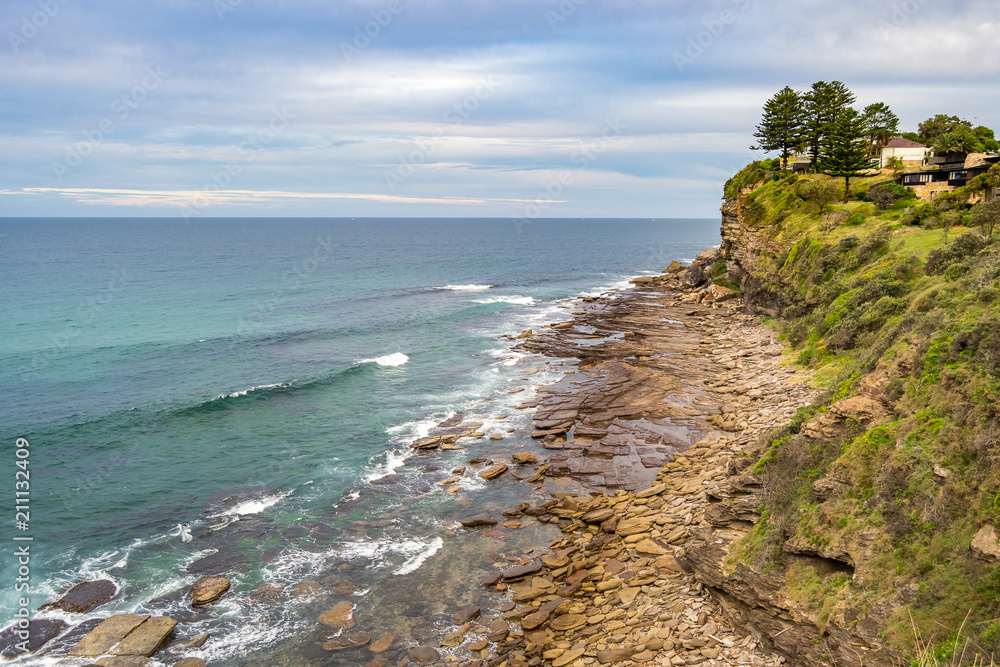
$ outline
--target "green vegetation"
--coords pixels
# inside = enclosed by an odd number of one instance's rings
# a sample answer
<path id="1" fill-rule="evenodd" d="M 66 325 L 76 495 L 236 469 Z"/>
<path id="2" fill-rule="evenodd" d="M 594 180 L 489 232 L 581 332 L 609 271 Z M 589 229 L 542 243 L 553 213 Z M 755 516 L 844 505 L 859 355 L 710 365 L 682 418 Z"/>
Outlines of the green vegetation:
<path id="1" fill-rule="evenodd" d="M 771 305 L 779 303 L 784 316 L 772 321 L 802 367 L 812 368 L 826 391 L 788 425 L 759 444 L 756 463 L 747 470 L 761 479 L 765 517 L 742 542 L 733 556 L 766 571 L 783 568 L 788 596 L 808 608 L 821 626 L 846 617 L 839 610 L 897 609 L 884 631 L 887 639 L 917 665 L 988 664 L 1000 651 L 1000 565 L 976 560 L 968 547 L 982 524 L 1000 525 L 1000 246 L 993 237 L 1000 202 L 969 204 L 977 188 L 971 185 L 922 204 L 895 186 L 873 188 L 881 177 L 851 179 L 846 204 L 829 199 L 831 179 L 823 175 L 769 177 L 761 163 L 752 163 L 727 182 L 726 194 L 748 227 L 779 252 L 759 254 L 752 276 Z M 864 575 L 820 577 L 786 548 L 788 544 L 807 545 L 817 553 L 865 552 Z M 879 406 L 872 413 L 842 412 L 833 404 L 858 396 Z M 828 426 L 822 433 L 806 426 L 817 421 Z"/>

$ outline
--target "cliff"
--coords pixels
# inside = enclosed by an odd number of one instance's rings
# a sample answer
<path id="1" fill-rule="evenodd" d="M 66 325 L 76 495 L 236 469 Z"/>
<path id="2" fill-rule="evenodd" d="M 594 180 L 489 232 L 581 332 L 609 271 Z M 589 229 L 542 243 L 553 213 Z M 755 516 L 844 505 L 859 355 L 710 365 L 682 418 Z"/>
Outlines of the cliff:
<path id="1" fill-rule="evenodd" d="M 933 655 L 944 660 L 1000 657 L 1000 553 L 995 528 L 1000 520 L 1000 433 L 996 398 L 1000 393 L 1000 252 L 992 239 L 964 226 L 977 214 L 961 197 L 944 199 L 929 211 L 900 204 L 883 211 L 863 201 L 831 206 L 815 194 L 826 177 L 768 177 L 752 164 L 729 182 L 722 212 L 722 255 L 708 272 L 718 283 L 739 287 L 749 311 L 768 315 L 801 366 L 810 367 L 824 391 L 821 397 L 728 466 L 728 477 L 709 491 L 714 503 L 704 516 L 710 525 L 695 532 L 684 548 L 699 580 L 713 590 L 733 621 L 797 665 L 887 665 Z M 943 218 L 957 224 L 953 231 L 934 224 Z"/>

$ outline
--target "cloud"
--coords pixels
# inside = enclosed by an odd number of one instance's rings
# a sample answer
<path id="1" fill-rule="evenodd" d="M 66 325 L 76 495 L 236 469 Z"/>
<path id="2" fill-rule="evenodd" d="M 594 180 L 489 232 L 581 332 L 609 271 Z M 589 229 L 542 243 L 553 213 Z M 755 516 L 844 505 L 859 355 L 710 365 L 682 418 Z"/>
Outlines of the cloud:
<path id="1" fill-rule="evenodd" d="M 842 80 L 859 94 L 859 102 L 886 101 L 910 128 L 933 113 L 954 113 L 1000 129 L 1000 116 L 991 97 L 1000 77 L 995 8 L 986 0 L 889 0 L 885 2 L 798 0 L 715 0 L 704 2 L 529 0 L 401 0 L 394 14 L 387 0 L 231 1 L 221 19 L 210 1 L 156 0 L 135 5 L 94 0 L 67 3 L 27 43 L 0 52 L 0 148 L 8 158 L 0 166 L 0 187 L 177 192 L 197 190 L 235 159 L 244 167 L 229 187 L 241 192 L 336 192 L 369 194 L 359 199 L 338 199 L 343 213 L 440 214 L 455 210 L 455 199 L 491 215 L 507 215 L 507 202 L 534 197 L 540 175 L 572 167 L 573 153 L 592 140 L 609 119 L 619 118 L 628 128 L 587 170 L 587 191 L 568 192 L 553 216 L 572 209 L 605 216 L 715 215 L 717 197 L 709 191 L 753 156 L 747 150 L 764 101 L 785 84 L 802 90 L 817 80 Z M 152 212 L 139 198 L 106 198 L 3 196 L 1 214 L 37 214 L 59 201 L 58 212 Z M 115 129 L 60 183 L 51 166 L 110 116 Z M 241 157 L 240 145 L 266 126 L 273 107 L 291 108 L 296 118 L 249 161 Z M 112 116 L 112 105 L 140 84 L 148 67 L 161 67 L 171 74 L 121 119 Z M 37 2 L 17 0 L 0 7 L 0 24 L 15 35 Z M 326 214 L 331 199 L 266 199 L 271 215 L 285 202 L 299 214 Z M 394 192 L 385 178 L 431 139 L 434 144 Z"/>

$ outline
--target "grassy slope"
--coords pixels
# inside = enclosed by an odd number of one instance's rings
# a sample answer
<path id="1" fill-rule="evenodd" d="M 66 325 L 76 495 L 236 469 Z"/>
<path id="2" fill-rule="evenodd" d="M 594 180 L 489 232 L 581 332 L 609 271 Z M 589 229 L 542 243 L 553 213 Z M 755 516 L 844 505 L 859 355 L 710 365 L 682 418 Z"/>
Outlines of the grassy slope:
<path id="1" fill-rule="evenodd" d="M 968 545 L 982 524 L 1000 525 L 1000 434 L 997 400 L 1000 396 L 1000 244 L 989 243 L 976 232 L 957 226 L 949 231 L 918 226 L 908 203 L 880 213 L 873 204 L 857 201 L 830 207 L 824 217 L 798 195 L 803 181 L 827 178 L 811 176 L 765 182 L 741 198 L 741 208 L 784 249 L 779 256 L 765 257 L 758 275 L 792 304 L 775 324 L 802 366 L 811 367 L 828 390 L 823 398 L 765 444 L 755 468 L 770 487 L 763 519 L 742 546 L 741 557 L 764 567 L 778 563 L 787 540 L 804 540 L 821 546 L 867 530 L 878 537 L 871 545 L 871 574 L 860 585 L 842 577 L 821 582 L 813 572 L 788 572 L 789 594 L 816 606 L 821 621 L 845 605 L 863 609 L 884 600 L 901 598 L 909 604 L 897 611 L 885 633 L 893 644 L 914 654 L 918 635 L 944 651 L 970 611 L 960 642 L 971 636 L 983 655 L 1000 654 L 1000 567 L 973 560 Z M 863 380 L 881 376 L 881 397 L 891 408 L 889 416 L 869 429 L 853 423 L 837 441 L 816 445 L 797 435 L 802 425 L 822 414 L 833 401 L 859 393 Z M 813 481 L 833 475 L 848 486 L 823 503 L 812 492 Z M 760 176 L 752 164 L 726 185 L 730 201 Z M 969 220 L 969 208 L 958 198 L 940 204 Z M 854 195 L 885 176 L 851 182 Z M 924 219 L 944 214 L 927 206 L 917 209 Z"/>

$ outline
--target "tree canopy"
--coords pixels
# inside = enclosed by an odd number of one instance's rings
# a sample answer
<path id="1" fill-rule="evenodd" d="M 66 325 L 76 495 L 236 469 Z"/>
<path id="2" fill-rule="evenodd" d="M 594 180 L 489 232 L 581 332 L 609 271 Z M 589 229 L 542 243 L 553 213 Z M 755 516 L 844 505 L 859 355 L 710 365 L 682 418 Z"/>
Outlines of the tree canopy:
<path id="1" fill-rule="evenodd" d="M 780 151 L 782 169 L 786 167 L 788 158 L 793 150 L 801 148 L 803 136 L 804 118 L 801 94 L 786 86 L 765 103 L 761 122 L 757 127 L 754 136 L 759 142 L 756 146 L 750 147 L 754 150 Z"/>
<path id="2" fill-rule="evenodd" d="M 831 127 L 823 148 L 822 163 L 822 170 L 831 176 L 845 178 L 844 197 L 845 204 L 848 199 L 850 178 L 860 176 L 872 166 L 869 154 L 869 146 L 866 142 L 867 130 L 863 116 L 849 106 L 836 120 Z"/>
<path id="3" fill-rule="evenodd" d="M 865 149 L 869 155 L 874 154 L 898 133 L 899 119 L 885 103 L 879 102 L 868 105 L 860 113 L 852 107 L 856 100 L 854 93 L 841 81 L 817 81 L 808 91 L 800 92 L 786 86 L 765 103 L 761 120 L 754 135 L 757 140 L 754 150 L 779 151 L 783 168 L 787 167 L 787 159 L 793 151 L 807 150 L 811 158 L 813 171 L 826 172 L 823 162 L 830 153 L 836 124 L 844 115 L 853 114 L 852 118 L 861 123 L 866 144 Z"/>

